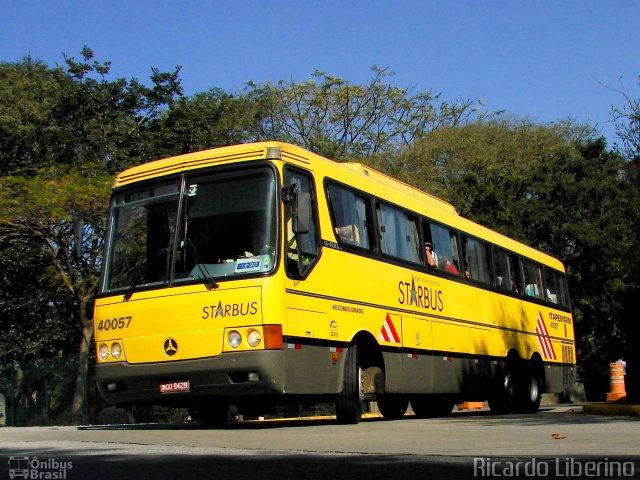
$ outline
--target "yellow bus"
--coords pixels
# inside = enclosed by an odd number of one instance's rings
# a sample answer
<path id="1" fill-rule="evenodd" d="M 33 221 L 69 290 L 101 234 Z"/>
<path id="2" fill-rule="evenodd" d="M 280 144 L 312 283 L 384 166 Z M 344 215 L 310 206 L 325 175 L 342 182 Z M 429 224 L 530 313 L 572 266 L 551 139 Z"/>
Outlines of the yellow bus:
<path id="1" fill-rule="evenodd" d="M 218 148 L 151 162 L 126 170 L 115 178 L 110 207 L 101 287 L 95 303 L 96 378 L 101 395 L 111 404 L 148 403 L 188 407 L 207 425 L 225 424 L 231 404 L 244 414 L 270 410 L 277 405 L 334 402 L 339 423 L 358 423 L 364 402 L 376 401 L 384 418 L 401 418 L 410 404 L 418 418 L 449 414 L 456 402 L 488 399 L 492 412 L 536 412 L 543 392 L 560 392 L 573 382 L 575 370 L 574 332 L 564 268 L 560 261 L 459 216 L 452 205 L 359 163 L 337 163 L 295 146 L 274 141 Z"/>

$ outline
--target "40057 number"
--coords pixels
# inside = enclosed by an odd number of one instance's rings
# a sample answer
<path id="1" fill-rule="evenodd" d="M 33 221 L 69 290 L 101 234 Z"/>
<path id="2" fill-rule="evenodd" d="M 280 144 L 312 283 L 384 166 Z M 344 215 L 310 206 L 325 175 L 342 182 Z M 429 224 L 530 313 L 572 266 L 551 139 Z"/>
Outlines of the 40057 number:
<path id="1" fill-rule="evenodd" d="M 132 321 L 132 316 L 126 316 L 117 318 L 102 320 L 98 323 L 97 328 L 98 331 L 107 331 L 114 330 L 125 329 L 129 327 Z"/>

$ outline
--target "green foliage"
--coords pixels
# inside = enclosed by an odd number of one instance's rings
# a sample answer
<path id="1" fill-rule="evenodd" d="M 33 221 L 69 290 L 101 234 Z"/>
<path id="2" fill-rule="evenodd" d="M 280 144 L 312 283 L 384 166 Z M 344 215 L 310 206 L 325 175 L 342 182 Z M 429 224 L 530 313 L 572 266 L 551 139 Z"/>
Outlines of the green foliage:
<path id="1" fill-rule="evenodd" d="M 156 117 L 182 93 L 177 67 L 173 73 L 152 69 L 149 87 L 133 79 L 109 79 L 110 63 L 94 62 L 92 49 L 84 47 L 81 61 L 65 56 L 66 68 L 48 69 L 44 64 L 27 59 L 15 64 L 0 64 L 0 253 L 0 270 L 9 280 L 0 290 L 0 298 L 5 306 L 18 316 L 9 320 L 7 340 L 20 339 L 27 342 L 21 352 L 0 340 L 0 357 L 17 359 L 68 347 L 68 342 L 74 339 L 81 358 L 86 359 L 92 339 L 91 305 L 98 283 L 104 233 L 104 216 L 113 171 L 152 158 L 154 154 L 149 127 Z M 87 373 L 87 360 L 78 365 L 73 413 L 78 422 L 83 412 Z M 17 272 L 14 261 L 24 266 L 19 273 L 34 286 L 50 285 L 48 292 L 38 291 L 18 304 L 21 278 L 13 278 Z M 67 329 L 67 344 L 48 337 L 61 329 Z M 30 262 L 28 256 L 34 254 L 39 262 Z"/>
<path id="2" fill-rule="evenodd" d="M 62 69 L 50 69 L 41 62 L 28 57 L 21 62 L 14 64 L 0 63 L 0 175 L 6 175 L 16 171 L 64 162 L 71 151 L 65 140 L 68 135 L 64 132 L 67 128 L 62 120 L 62 111 L 66 96 L 65 91 L 73 87 L 73 82 L 67 77 Z"/>
<path id="3" fill-rule="evenodd" d="M 4 245 L 0 249 L 0 313 L 0 363 L 42 357 L 50 357 L 61 351 L 68 352 L 76 352 L 79 339 L 79 330 L 73 315 L 73 306 L 57 284 L 51 282 L 44 274 L 49 263 L 47 257 L 40 251 L 25 245 Z"/>
<path id="4" fill-rule="evenodd" d="M 162 114 L 151 128 L 154 135 L 155 148 L 158 158 L 223 146 L 236 144 L 259 139 L 255 134 L 261 117 L 256 104 L 243 96 L 236 97 L 219 89 L 215 88 L 205 92 L 199 93 L 189 98 L 182 97 L 172 104 L 171 108 Z"/>

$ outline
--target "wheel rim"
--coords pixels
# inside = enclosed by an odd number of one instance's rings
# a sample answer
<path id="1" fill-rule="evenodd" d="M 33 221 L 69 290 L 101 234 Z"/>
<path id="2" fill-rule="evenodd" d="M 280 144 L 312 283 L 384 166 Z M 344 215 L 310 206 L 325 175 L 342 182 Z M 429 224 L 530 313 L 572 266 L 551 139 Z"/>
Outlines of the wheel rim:
<path id="1" fill-rule="evenodd" d="M 512 377 L 510 373 L 506 373 L 504 377 L 503 386 L 505 392 L 507 396 L 507 397 L 511 397 L 513 393 L 513 384 Z"/>
<path id="2" fill-rule="evenodd" d="M 533 375 L 530 379 L 529 390 L 529 394 L 530 400 L 532 403 L 536 403 L 540 394 L 540 389 L 539 384 L 537 380 Z"/>

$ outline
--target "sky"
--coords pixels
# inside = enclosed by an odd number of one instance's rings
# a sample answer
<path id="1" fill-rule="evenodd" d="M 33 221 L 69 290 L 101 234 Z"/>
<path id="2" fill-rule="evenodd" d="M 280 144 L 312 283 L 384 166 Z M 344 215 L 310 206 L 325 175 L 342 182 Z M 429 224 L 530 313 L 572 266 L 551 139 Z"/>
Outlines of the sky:
<path id="1" fill-rule="evenodd" d="M 217 87 L 233 93 L 241 92 L 247 81 L 260 82 L 281 80 L 303 82 L 317 69 L 357 84 L 366 84 L 372 77 L 371 66 L 385 67 L 396 74 L 388 81 L 416 92 L 433 91 L 449 102 L 462 98 L 480 98 L 488 111 L 501 110 L 542 123 L 572 119 L 595 126 L 608 140 L 610 147 L 616 140 L 610 117 L 611 106 L 624 104 L 620 89 L 636 98 L 640 97 L 640 2 L 633 0 L 532 0 L 522 1 L 420 0 L 322 0 L 226 0 L 0 0 L 0 62 L 16 62 L 28 55 L 52 66 L 64 64 L 63 53 L 78 58 L 84 44 L 94 51 L 96 61 L 111 61 L 114 77 L 149 79 L 152 66 L 168 72 L 181 65 L 182 84 L 188 96 Z"/>

